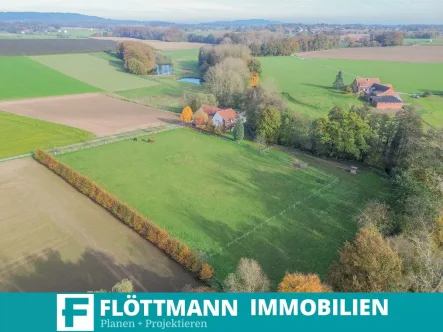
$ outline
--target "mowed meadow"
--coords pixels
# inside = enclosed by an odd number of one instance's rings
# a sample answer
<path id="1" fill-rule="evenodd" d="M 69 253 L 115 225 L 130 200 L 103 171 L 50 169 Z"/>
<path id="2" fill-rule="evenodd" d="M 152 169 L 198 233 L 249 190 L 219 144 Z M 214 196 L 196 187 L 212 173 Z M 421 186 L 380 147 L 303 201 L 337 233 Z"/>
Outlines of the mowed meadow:
<path id="1" fill-rule="evenodd" d="M 318 118 L 327 114 L 331 108 L 337 105 L 344 107 L 364 104 L 353 94 L 345 94 L 341 91 L 337 91 L 331 86 L 339 69 L 343 71 L 345 84 L 351 84 L 356 77 L 379 77 L 382 83 L 392 84 L 395 90 L 401 93 L 401 97 L 406 104 L 412 104 L 423 116 L 424 121 L 439 127 L 443 126 L 443 86 L 439 79 L 443 74 L 443 63 L 412 63 L 362 60 L 314 59 L 302 59 L 295 57 L 262 57 L 263 75 L 262 79 L 265 84 L 269 82 L 277 86 L 289 103 L 290 107 L 296 112 Z M 421 94 L 429 90 L 434 96 L 417 100 L 411 97 L 412 94 Z"/>
<path id="2" fill-rule="evenodd" d="M 91 133 L 75 128 L 35 119 L 0 111 L 0 158 L 4 158 L 10 156 L 23 154 L 32 152 L 40 148 L 45 148 L 45 149 L 72 144 L 88 140 L 96 137 Z"/>
<path id="3" fill-rule="evenodd" d="M 5 99 L 16 99 L 71 94 L 75 94 L 100 91 L 100 89 L 75 79 L 41 64 L 26 57 L 16 57 L 2 56 L 0 59 L 0 71 L 1 75 L 0 86 L 0 100 Z"/>
<path id="4" fill-rule="evenodd" d="M 127 141 L 58 156 L 59 160 L 92 179 L 112 194 L 134 208 L 203 255 L 215 269 L 217 278 L 222 279 L 233 270 L 241 257 L 250 257 L 258 260 L 276 285 L 286 271 L 314 272 L 324 276 L 330 263 L 337 258 L 337 251 L 345 241 L 353 238 L 356 228 L 355 218 L 367 199 L 386 199 L 388 181 L 369 170 L 363 170 L 358 177 L 353 177 L 335 165 L 312 160 L 316 168 L 298 169 L 293 167 L 289 156 L 284 160 L 261 154 L 257 151 L 238 144 L 185 129 L 178 129 L 154 135 L 155 143 Z M 253 232 L 229 247 L 225 246 L 255 228 Z M 277 218 L 264 222 L 295 204 L 297 205 Z"/>

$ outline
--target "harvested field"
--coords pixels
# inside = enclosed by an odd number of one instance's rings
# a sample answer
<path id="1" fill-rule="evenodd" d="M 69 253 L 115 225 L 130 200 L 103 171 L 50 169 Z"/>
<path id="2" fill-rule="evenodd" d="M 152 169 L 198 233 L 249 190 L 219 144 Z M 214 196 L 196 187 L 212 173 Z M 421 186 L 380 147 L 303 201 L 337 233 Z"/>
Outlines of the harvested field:
<path id="1" fill-rule="evenodd" d="M 137 291 L 179 291 L 187 284 L 196 285 L 195 280 L 179 266 L 156 248 L 73 188 L 43 166 L 30 158 L 0 164 L 0 208 L 2 212 L 0 219 L 0 292 L 10 291 L 35 292 L 80 292 L 103 289 L 109 289 L 118 281 L 124 278 L 132 279 Z"/>
<path id="2" fill-rule="evenodd" d="M 130 74 L 123 68 L 123 60 L 110 56 L 101 51 L 100 57 L 88 54 L 69 54 L 40 56 L 32 57 L 32 59 L 44 65 L 64 74 L 103 90 L 112 92 L 146 87 L 159 84 L 152 79 Z"/>
<path id="3" fill-rule="evenodd" d="M 200 43 L 178 42 L 167 42 L 156 40 L 143 40 L 134 38 L 118 37 L 94 37 L 91 39 L 104 40 L 111 40 L 116 42 L 127 41 L 136 41 L 145 43 L 152 46 L 157 49 L 164 50 L 183 50 L 188 49 L 199 48 L 207 44 Z"/>
<path id="4" fill-rule="evenodd" d="M 13 56 L 36 55 L 58 54 L 73 53 L 82 53 L 99 52 L 109 50 L 114 50 L 116 46 L 116 42 L 111 40 L 101 40 L 89 39 L 83 38 L 85 39 L 0 39 L 0 56 Z"/>
<path id="5" fill-rule="evenodd" d="M 296 54 L 302 58 L 316 58 L 339 59 L 362 60 L 393 61 L 391 62 L 425 62 L 434 63 L 443 62 L 443 45 L 439 46 L 429 47 L 418 45 L 420 46 L 410 46 L 375 48 L 355 48 L 335 49 L 320 51 L 301 53 Z"/>
<path id="6" fill-rule="evenodd" d="M 16 101 L 0 102 L 0 109 L 12 113 L 57 123 L 86 130 L 100 136 L 110 135 L 127 131 L 165 124 L 178 122 L 178 116 L 170 112 L 155 109 L 98 94 L 86 94 L 80 95 L 20 100 Z"/>

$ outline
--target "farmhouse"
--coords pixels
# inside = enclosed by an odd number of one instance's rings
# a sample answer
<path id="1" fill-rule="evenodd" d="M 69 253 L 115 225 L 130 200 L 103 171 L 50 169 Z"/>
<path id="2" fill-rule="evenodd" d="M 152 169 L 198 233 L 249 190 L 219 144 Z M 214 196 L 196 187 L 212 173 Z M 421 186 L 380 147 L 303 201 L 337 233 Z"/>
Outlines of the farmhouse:
<path id="1" fill-rule="evenodd" d="M 388 95 L 386 96 L 378 96 L 370 97 L 370 100 L 373 107 L 381 109 L 401 109 L 403 105 L 403 104 L 402 100 L 401 100 L 395 96 Z"/>
<path id="2" fill-rule="evenodd" d="M 216 127 L 219 126 L 223 127 L 226 130 L 230 130 L 234 126 L 237 121 L 238 115 L 234 110 L 230 108 L 231 109 L 227 109 L 219 111 L 214 115 L 212 119 L 213 123 Z"/>
<path id="3" fill-rule="evenodd" d="M 197 112 L 200 111 L 202 111 L 206 113 L 209 117 L 209 118 L 213 118 L 216 113 L 220 111 L 222 111 L 223 110 L 215 106 L 211 106 L 209 105 L 203 104 Z"/>
<path id="4" fill-rule="evenodd" d="M 373 107 L 383 109 L 401 109 L 403 105 L 402 101 L 397 95 L 396 91 L 393 89 L 391 84 L 376 84 L 371 85 L 373 86 L 366 92 L 367 96 L 367 100 L 370 102 Z"/>
<path id="5" fill-rule="evenodd" d="M 352 88 L 355 93 L 365 93 L 365 98 L 373 107 L 381 109 L 401 109 L 403 105 L 402 101 L 399 97 L 397 93 L 393 88 L 391 84 L 381 84 L 380 79 L 378 78 L 356 78 L 352 84 Z"/>
<path id="6" fill-rule="evenodd" d="M 369 89 L 375 84 L 380 84 L 380 79 L 378 78 L 356 78 L 352 84 L 351 86 L 353 90 L 354 93 L 358 94 L 364 92 L 365 92 Z"/>

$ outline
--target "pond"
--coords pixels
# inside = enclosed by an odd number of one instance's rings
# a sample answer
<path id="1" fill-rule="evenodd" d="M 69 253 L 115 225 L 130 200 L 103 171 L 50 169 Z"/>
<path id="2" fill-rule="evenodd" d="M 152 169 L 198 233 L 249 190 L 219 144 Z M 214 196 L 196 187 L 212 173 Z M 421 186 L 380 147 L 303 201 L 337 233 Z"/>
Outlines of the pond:
<path id="1" fill-rule="evenodd" d="M 172 65 L 168 64 L 165 64 L 161 65 L 156 65 L 156 70 L 157 76 L 173 75 L 172 74 Z"/>
<path id="2" fill-rule="evenodd" d="M 199 78 L 181 78 L 183 79 L 180 79 L 177 81 L 184 82 L 200 85 L 201 85 L 201 79 Z"/>

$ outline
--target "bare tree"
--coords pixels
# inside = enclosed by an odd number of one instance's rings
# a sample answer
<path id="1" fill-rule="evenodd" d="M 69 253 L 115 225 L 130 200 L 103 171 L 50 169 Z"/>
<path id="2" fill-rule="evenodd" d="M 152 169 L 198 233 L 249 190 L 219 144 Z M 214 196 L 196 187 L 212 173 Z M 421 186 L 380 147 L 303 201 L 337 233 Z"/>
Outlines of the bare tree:
<path id="1" fill-rule="evenodd" d="M 212 93 L 214 93 L 218 100 L 223 105 L 232 107 L 236 106 L 240 103 L 242 94 L 243 94 L 249 83 L 249 71 L 246 62 L 241 59 L 233 58 L 226 58 L 221 62 L 214 66 L 209 68 L 205 75 L 205 81 Z"/>
<path id="2" fill-rule="evenodd" d="M 225 292 L 268 292 L 270 289 L 270 283 L 269 279 L 260 266 L 256 260 L 245 258 L 241 258 L 235 273 L 230 273 L 225 281 Z"/>
<path id="3" fill-rule="evenodd" d="M 405 280 L 410 290 L 417 292 L 443 292 L 443 254 L 439 248 L 436 248 L 432 238 L 432 234 L 424 230 L 409 236 L 401 235 L 391 240 L 392 246 L 399 254 L 403 261 Z"/>

